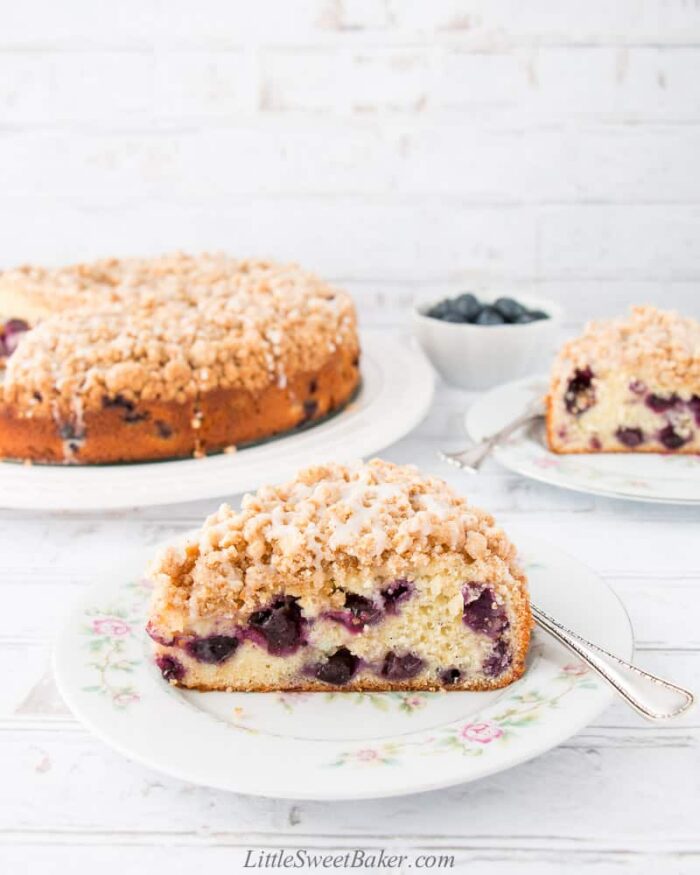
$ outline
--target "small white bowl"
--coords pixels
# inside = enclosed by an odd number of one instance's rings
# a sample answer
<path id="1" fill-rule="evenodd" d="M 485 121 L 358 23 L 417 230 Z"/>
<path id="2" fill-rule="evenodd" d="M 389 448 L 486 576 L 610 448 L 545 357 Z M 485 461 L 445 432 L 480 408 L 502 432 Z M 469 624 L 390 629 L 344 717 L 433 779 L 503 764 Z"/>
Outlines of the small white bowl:
<path id="1" fill-rule="evenodd" d="M 559 305 L 551 301 L 518 293 L 511 296 L 530 310 L 540 310 L 548 314 L 549 318 L 523 324 L 479 325 L 446 322 L 427 316 L 427 312 L 439 299 L 415 306 L 413 310 L 413 330 L 424 351 L 443 378 L 448 382 L 465 389 L 482 390 L 519 378 L 547 366 L 556 347 L 563 310 Z M 478 294 L 479 301 L 489 304 L 506 293 L 491 296 Z"/>

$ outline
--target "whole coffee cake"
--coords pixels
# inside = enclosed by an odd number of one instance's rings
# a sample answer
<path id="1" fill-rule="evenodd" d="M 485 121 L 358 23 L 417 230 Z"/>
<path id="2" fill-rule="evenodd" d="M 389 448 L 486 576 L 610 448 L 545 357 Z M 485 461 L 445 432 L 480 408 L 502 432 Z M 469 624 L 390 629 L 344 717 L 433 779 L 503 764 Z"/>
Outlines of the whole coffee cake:
<path id="1" fill-rule="evenodd" d="M 238 261 L 222 255 L 185 256 L 180 254 L 153 259 L 112 260 L 58 269 L 21 268 L 0 274 L 0 457 L 47 462 L 98 463 L 198 456 L 291 430 L 340 408 L 351 398 L 359 383 L 359 348 L 354 307 L 349 296 L 295 265 L 279 265 L 264 261 Z"/>

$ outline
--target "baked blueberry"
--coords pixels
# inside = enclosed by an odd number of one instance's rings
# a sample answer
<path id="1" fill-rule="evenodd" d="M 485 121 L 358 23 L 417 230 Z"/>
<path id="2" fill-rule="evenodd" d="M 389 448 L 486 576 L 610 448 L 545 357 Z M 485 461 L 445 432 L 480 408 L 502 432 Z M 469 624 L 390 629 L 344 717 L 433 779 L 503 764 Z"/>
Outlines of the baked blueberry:
<path id="1" fill-rule="evenodd" d="M 382 590 L 382 596 L 386 612 L 390 614 L 394 614 L 398 613 L 398 604 L 410 597 L 412 590 L 411 583 L 405 579 L 398 579 Z"/>
<path id="2" fill-rule="evenodd" d="M 0 356 L 9 357 L 16 349 L 23 334 L 30 330 L 29 324 L 20 319 L 9 319 L 4 325 L 0 325 Z"/>
<path id="3" fill-rule="evenodd" d="M 658 435 L 658 439 L 666 449 L 673 450 L 679 449 L 681 447 L 690 440 L 690 437 L 685 437 L 678 433 L 672 424 L 669 424 L 659 431 Z"/>
<path id="4" fill-rule="evenodd" d="M 443 669 L 439 674 L 439 678 L 442 684 L 448 686 L 452 685 L 458 682 L 461 677 L 461 671 L 455 668 Z"/>
<path id="5" fill-rule="evenodd" d="M 327 661 L 318 665 L 314 670 L 314 676 L 319 680 L 325 683 L 340 686 L 347 684 L 352 678 L 356 672 L 360 662 L 359 658 L 353 654 L 345 647 L 341 647 L 334 653 L 328 657 Z"/>
<path id="6" fill-rule="evenodd" d="M 633 448 L 640 445 L 644 440 L 644 435 L 642 429 L 634 427 L 621 427 L 617 429 L 616 434 L 617 439 L 626 447 Z"/>
<path id="7" fill-rule="evenodd" d="M 700 427 L 700 396 L 694 395 L 687 403 L 688 407 L 693 414 L 695 419 L 695 421 Z"/>
<path id="8" fill-rule="evenodd" d="M 296 599 L 291 596 L 287 596 L 276 600 L 270 608 L 253 613 L 249 620 L 248 631 L 252 633 L 251 637 L 258 643 L 263 643 L 270 654 L 277 655 L 288 655 L 296 651 L 304 642 L 304 622 L 301 610 Z"/>
<path id="9" fill-rule="evenodd" d="M 303 415 L 300 424 L 304 424 L 312 419 L 318 411 L 318 402 L 314 399 L 306 399 L 303 404 Z"/>
<path id="10" fill-rule="evenodd" d="M 410 653 L 400 656 L 390 651 L 385 656 L 380 672 L 381 675 L 389 680 L 397 681 L 410 679 L 414 677 L 422 670 L 424 663 L 422 659 Z"/>
<path id="11" fill-rule="evenodd" d="M 593 377 L 593 373 L 590 367 L 580 369 L 576 369 L 573 376 L 569 380 L 567 386 L 567 390 L 564 396 L 565 405 L 568 412 L 576 416 L 580 415 L 594 405 L 595 401 L 595 391 L 592 385 Z"/>
<path id="12" fill-rule="evenodd" d="M 496 677 L 502 674 L 506 669 L 510 667 L 512 660 L 512 654 L 505 640 L 501 639 L 495 643 L 491 653 L 484 661 L 483 666 L 483 670 L 486 675 L 490 677 Z"/>
<path id="13" fill-rule="evenodd" d="M 343 609 L 326 612 L 324 616 L 343 625 L 352 633 L 359 633 L 368 625 L 373 625 L 380 621 L 383 613 L 370 599 L 355 593 L 346 593 L 345 602 Z"/>
<path id="14" fill-rule="evenodd" d="M 164 439 L 168 439 L 172 437 L 173 431 L 172 427 L 169 424 L 162 420 L 156 420 L 155 425 L 158 436 Z"/>
<path id="15" fill-rule="evenodd" d="M 660 413 L 666 412 L 678 406 L 680 400 L 677 395 L 673 394 L 666 396 L 664 396 L 651 393 L 646 397 L 646 403 L 649 408 L 655 412 Z"/>
<path id="16" fill-rule="evenodd" d="M 183 665 L 178 660 L 171 656 L 167 655 L 160 655 L 155 659 L 156 664 L 160 670 L 164 679 L 168 681 L 179 681 L 184 678 L 186 671 Z"/>
<path id="17" fill-rule="evenodd" d="M 188 654 L 199 661 L 212 664 L 219 664 L 223 662 L 235 653 L 239 643 L 238 639 L 232 636 L 218 635 L 215 635 L 203 638 L 196 638 L 186 643 L 185 649 Z"/>
<path id="18" fill-rule="evenodd" d="M 492 638 L 497 638 L 504 630 L 508 628 L 509 624 L 504 608 L 496 602 L 493 591 L 488 587 L 479 590 L 478 586 L 467 584 L 463 588 L 464 607 L 463 612 L 463 622 L 473 631 L 487 635 Z"/>

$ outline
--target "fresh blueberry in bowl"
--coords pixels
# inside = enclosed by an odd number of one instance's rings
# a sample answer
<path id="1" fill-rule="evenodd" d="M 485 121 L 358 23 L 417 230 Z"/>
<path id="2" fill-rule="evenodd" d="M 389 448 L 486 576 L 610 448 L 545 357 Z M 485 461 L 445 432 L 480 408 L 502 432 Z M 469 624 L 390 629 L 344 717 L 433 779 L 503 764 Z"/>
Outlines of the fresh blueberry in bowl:
<path id="1" fill-rule="evenodd" d="M 455 323 L 464 323 L 465 321 L 457 311 L 448 311 L 445 316 L 441 317 L 441 321 Z"/>
<path id="2" fill-rule="evenodd" d="M 499 297 L 493 303 L 480 301 L 474 293 L 466 292 L 451 298 L 446 298 L 431 306 L 425 312 L 425 316 L 442 321 L 480 325 L 522 324 L 550 318 L 549 314 L 541 309 L 533 309 L 510 297 Z"/>
<path id="3" fill-rule="evenodd" d="M 451 310 L 450 302 L 446 299 L 441 301 L 429 308 L 427 315 L 436 319 L 444 319 Z"/>
<path id="4" fill-rule="evenodd" d="M 474 322 L 480 313 L 481 305 L 475 295 L 471 293 L 465 293 L 454 299 L 454 311 L 459 313 L 465 323 Z"/>
<path id="5" fill-rule="evenodd" d="M 526 295 L 477 295 L 468 290 L 449 297 L 439 297 L 414 307 L 412 319 L 415 335 L 427 356 L 440 374 L 447 382 L 466 389 L 481 390 L 547 369 L 552 356 L 560 341 L 558 333 L 562 310 L 555 302 Z"/>
<path id="6" fill-rule="evenodd" d="M 494 302 L 493 306 L 502 315 L 504 322 L 516 323 L 521 316 L 529 312 L 526 307 L 514 299 L 509 297 L 500 297 Z"/>
<path id="7" fill-rule="evenodd" d="M 480 311 L 474 320 L 474 325 L 499 325 L 506 324 L 507 321 L 499 310 L 493 306 L 486 305 L 482 307 Z"/>

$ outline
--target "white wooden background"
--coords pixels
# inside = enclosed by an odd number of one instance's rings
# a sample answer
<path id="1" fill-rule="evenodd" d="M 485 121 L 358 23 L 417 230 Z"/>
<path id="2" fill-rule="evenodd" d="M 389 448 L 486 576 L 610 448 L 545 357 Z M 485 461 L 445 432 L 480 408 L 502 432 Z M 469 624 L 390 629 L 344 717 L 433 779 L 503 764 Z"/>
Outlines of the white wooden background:
<path id="1" fill-rule="evenodd" d="M 298 260 L 349 286 L 361 299 L 386 311 L 420 293 L 464 286 L 525 288 L 564 300 L 572 320 L 617 311 L 628 302 L 660 299 L 681 307 L 697 295 L 700 275 L 700 6 L 696 0 L 153 0 L 20 0 L 2 4 L 0 19 L 0 266 L 23 261 L 60 261 L 93 255 L 212 248 Z"/>
<path id="2" fill-rule="evenodd" d="M 399 327 L 411 298 L 467 287 L 525 290 L 562 300 L 570 326 L 645 299 L 698 313 L 700 266 L 700 4 L 695 0 L 262 0 L 21 0 L 0 9 L 0 265 L 168 250 L 213 248 L 299 260 L 354 291 L 366 324 Z M 248 846 L 450 848 L 464 871 L 556 875 L 564 870 L 603 873 L 692 873 L 700 871 L 698 715 L 668 727 L 649 727 L 616 704 L 582 734 L 537 761 L 475 784 L 402 800 L 337 805 L 264 801 L 193 787 L 130 764 L 95 740 L 68 716 L 50 679 L 48 648 L 68 603 L 131 545 L 151 545 L 200 522 L 212 502 L 123 513 L 76 515 L 0 511 L 0 658 L 0 873 L 188 873 L 197 867 L 238 873 Z M 637 630 L 639 663 L 700 690 L 698 521 L 694 510 L 625 504 L 555 491 L 490 467 L 475 481 L 456 475 L 454 483 L 497 514 L 501 522 L 555 541 L 602 573 L 625 601 Z M 467 395 L 443 387 L 424 425 L 384 455 L 445 474 L 433 451 L 458 439 Z"/>

